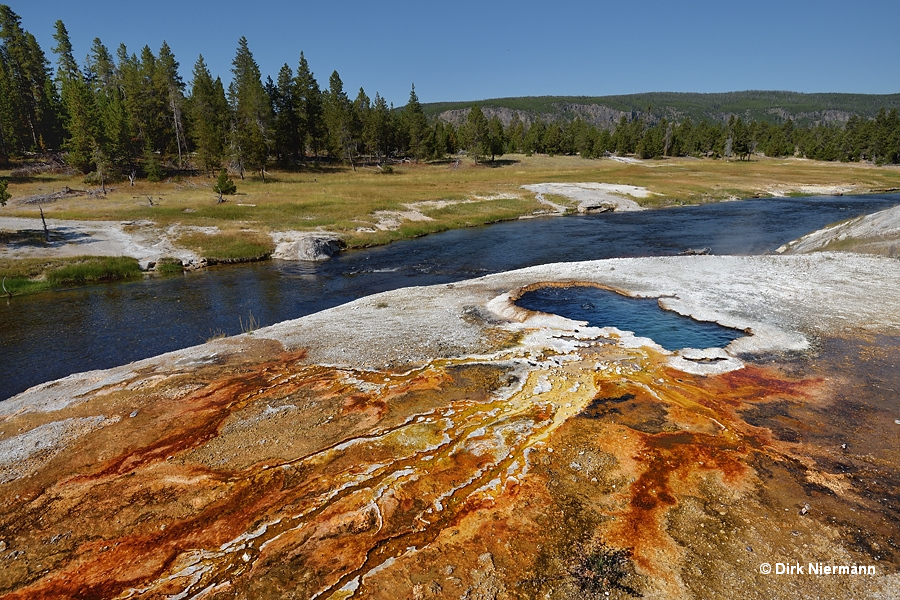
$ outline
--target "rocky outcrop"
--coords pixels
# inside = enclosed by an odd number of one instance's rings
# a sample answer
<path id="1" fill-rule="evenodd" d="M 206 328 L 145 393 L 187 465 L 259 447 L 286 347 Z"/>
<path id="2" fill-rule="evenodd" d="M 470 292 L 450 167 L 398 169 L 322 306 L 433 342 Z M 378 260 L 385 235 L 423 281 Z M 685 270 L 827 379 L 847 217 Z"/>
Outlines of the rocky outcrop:
<path id="1" fill-rule="evenodd" d="M 275 259 L 309 261 L 322 261 L 330 259 L 344 247 L 343 241 L 336 234 L 299 232 L 279 232 L 271 234 L 277 246 L 271 256 Z"/>
<path id="2" fill-rule="evenodd" d="M 578 213 L 582 214 L 610 212 L 616 210 L 618 204 L 600 199 L 594 199 L 579 203 L 576 209 Z"/>
<path id="3" fill-rule="evenodd" d="M 497 116 L 506 128 L 516 117 L 527 127 L 538 121 L 549 122 L 560 121 L 572 121 L 579 118 L 590 124 L 602 128 L 611 129 L 624 116 L 631 114 L 601 104 L 559 103 L 552 104 L 552 112 L 544 113 L 533 111 L 518 110 L 500 106 L 479 106 L 487 119 Z M 439 119 L 457 126 L 465 123 L 471 108 L 468 107 L 444 111 L 438 115 Z"/>

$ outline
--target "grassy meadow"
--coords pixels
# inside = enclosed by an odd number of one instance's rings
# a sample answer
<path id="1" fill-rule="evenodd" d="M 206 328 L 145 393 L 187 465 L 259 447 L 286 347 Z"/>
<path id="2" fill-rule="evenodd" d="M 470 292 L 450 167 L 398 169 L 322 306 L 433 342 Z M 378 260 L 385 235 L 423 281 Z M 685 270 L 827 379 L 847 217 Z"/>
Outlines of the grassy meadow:
<path id="1" fill-rule="evenodd" d="M 493 164 L 476 165 L 464 158 L 457 169 L 452 162 L 395 165 L 393 174 L 385 174 L 376 168 L 323 167 L 295 172 L 271 171 L 264 183 L 257 175 L 235 180 L 239 192 L 217 205 L 213 178 L 198 176 L 171 178 L 158 184 L 140 180 L 132 188 L 127 181 L 116 183 L 105 197 L 71 197 L 43 205 L 47 218 L 128 221 L 151 220 L 162 226 L 175 223 L 263 233 L 281 230 L 327 230 L 344 235 L 349 246 L 367 246 L 451 228 L 482 224 L 533 213 L 543 208 L 520 185 L 551 182 L 599 182 L 644 186 L 657 195 L 637 201 L 646 206 L 709 202 L 736 197 L 767 196 L 776 188 L 792 189 L 802 185 L 851 187 L 862 192 L 900 188 L 900 168 L 792 159 L 755 159 L 749 162 L 720 160 L 674 159 L 627 164 L 609 160 L 587 160 L 579 157 L 507 156 Z M 65 187 L 87 189 L 80 176 L 44 175 L 10 180 L 11 203 L 0 210 L 0 216 L 38 216 L 38 206 L 16 203 L 16 198 L 57 191 Z M 435 220 L 408 222 L 392 233 L 358 231 L 375 228 L 375 211 L 405 211 L 409 203 L 439 200 L 470 202 L 436 208 L 420 207 L 420 211 Z"/>

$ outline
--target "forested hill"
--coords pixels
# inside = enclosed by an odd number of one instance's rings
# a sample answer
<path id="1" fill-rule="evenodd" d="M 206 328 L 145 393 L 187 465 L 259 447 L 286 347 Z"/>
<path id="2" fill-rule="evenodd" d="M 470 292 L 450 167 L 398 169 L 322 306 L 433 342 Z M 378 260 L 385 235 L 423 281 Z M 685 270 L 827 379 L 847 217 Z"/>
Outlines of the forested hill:
<path id="1" fill-rule="evenodd" d="M 655 122 L 662 118 L 677 122 L 687 118 L 696 121 L 726 122 L 731 114 L 748 121 L 763 121 L 776 124 L 791 118 L 797 125 L 843 124 L 854 114 L 864 118 L 874 118 L 881 109 L 900 109 L 900 93 L 884 95 L 836 93 L 803 93 L 779 91 L 742 91 L 722 93 L 685 93 L 663 92 L 597 97 L 575 96 L 549 96 L 490 99 L 474 102 L 450 102 L 422 104 L 426 115 L 459 125 L 464 121 L 470 107 L 477 103 L 488 118 L 497 115 L 506 126 L 516 114 L 526 125 L 540 119 L 546 123 L 572 121 L 579 117 L 586 122 L 599 127 L 610 128 L 620 121 L 622 116 L 632 119 L 640 117 L 646 121 Z"/>

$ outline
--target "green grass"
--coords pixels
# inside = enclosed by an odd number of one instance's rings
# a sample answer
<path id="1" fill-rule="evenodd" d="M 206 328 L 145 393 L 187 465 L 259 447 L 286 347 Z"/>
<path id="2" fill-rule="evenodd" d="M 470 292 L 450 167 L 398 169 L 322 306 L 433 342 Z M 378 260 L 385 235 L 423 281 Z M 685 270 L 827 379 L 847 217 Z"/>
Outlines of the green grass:
<path id="1" fill-rule="evenodd" d="M 153 271 L 162 275 L 171 275 L 183 273 L 184 269 L 181 261 L 175 258 L 163 257 L 156 264 Z"/>
<path id="2" fill-rule="evenodd" d="M 140 268 L 136 259 L 129 257 L 86 257 L 81 261 L 68 265 L 51 269 L 45 272 L 46 279 L 56 286 L 77 285 L 88 283 L 120 280 L 137 278 L 142 276 Z"/>
<path id="3" fill-rule="evenodd" d="M 238 231 L 212 234 L 196 233 L 185 234 L 178 239 L 179 244 L 195 251 L 204 258 L 222 261 L 236 261 L 259 260 L 270 255 L 274 247 L 269 236 L 250 231 Z"/>
<path id="4" fill-rule="evenodd" d="M 118 281 L 137 278 L 142 276 L 137 260 L 129 257 L 110 257 L 83 256 L 74 258 L 52 259 L 0 259 L 0 277 L 7 292 L 13 295 L 23 295 L 55 288 L 94 283 Z"/>

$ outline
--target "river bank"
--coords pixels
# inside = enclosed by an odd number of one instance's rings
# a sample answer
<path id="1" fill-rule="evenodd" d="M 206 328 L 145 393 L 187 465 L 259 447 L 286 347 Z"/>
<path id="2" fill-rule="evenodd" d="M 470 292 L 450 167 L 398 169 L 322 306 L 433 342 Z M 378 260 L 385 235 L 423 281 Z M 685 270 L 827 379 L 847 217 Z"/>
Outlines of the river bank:
<path id="1" fill-rule="evenodd" d="M 162 227 L 152 221 L 94 221 L 0 217 L 0 274 L 4 279 L 4 294 L 13 295 L 47 290 L 57 285 L 71 285 L 74 281 L 66 280 L 55 284 L 52 272 L 65 268 L 76 269 L 84 262 L 103 262 L 103 257 L 134 258 L 141 270 L 168 274 L 199 269 L 214 265 L 237 264 L 269 259 L 311 261 L 328 260 L 343 249 L 352 248 L 342 235 L 327 231 L 278 230 L 267 233 L 249 229 L 223 231 L 217 226 L 192 226 L 177 224 Z M 526 184 L 522 189 L 532 194 L 542 207 L 526 215 L 514 215 L 494 221 L 575 214 L 645 210 L 635 199 L 646 202 L 656 195 L 645 188 L 599 183 Z M 404 222 L 435 221 L 423 212 L 426 208 L 432 210 L 468 204 L 471 200 L 409 203 L 404 211 L 376 211 L 377 229 L 383 231 L 400 231 Z M 891 240 L 882 239 L 876 246 L 882 250 L 896 248 Z M 867 229 L 841 236 L 865 237 Z M 791 251 L 800 251 L 811 244 L 804 242 Z M 109 281 L 131 277 L 111 275 Z M 89 282 L 100 281 L 92 278 L 82 278 Z"/>
<path id="2" fill-rule="evenodd" d="M 218 204 L 209 178 L 184 176 L 163 182 L 108 187 L 105 194 L 90 189 L 80 194 L 78 177 L 57 174 L 12 178 L 9 189 L 14 197 L 0 211 L 0 230 L 7 232 L 0 246 L 0 261 L 23 257 L 57 258 L 75 255 L 133 256 L 145 270 L 164 257 L 192 268 L 203 260 L 235 261 L 273 254 L 280 257 L 327 258 L 319 249 L 372 247 L 441 231 L 534 216 L 694 204 L 751 197 L 779 197 L 791 195 L 868 193 L 900 188 L 900 169 L 859 164 L 826 163 L 795 159 L 757 159 L 750 161 L 675 159 L 644 161 L 587 160 L 577 157 L 513 156 L 493 166 L 464 163 L 406 164 L 386 176 L 376 169 L 352 171 L 338 167 L 318 167 L 296 172 L 272 172 L 266 182 L 249 179 L 238 181 L 239 193 Z M 309 237 L 338 242 L 336 246 L 315 242 L 311 253 L 286 246 Z M 44 212 L 52 233 L 50 242 L 43 241 L 39 210 Z"/>

